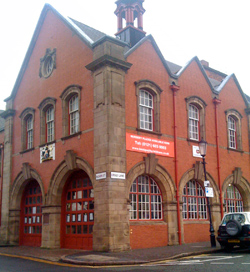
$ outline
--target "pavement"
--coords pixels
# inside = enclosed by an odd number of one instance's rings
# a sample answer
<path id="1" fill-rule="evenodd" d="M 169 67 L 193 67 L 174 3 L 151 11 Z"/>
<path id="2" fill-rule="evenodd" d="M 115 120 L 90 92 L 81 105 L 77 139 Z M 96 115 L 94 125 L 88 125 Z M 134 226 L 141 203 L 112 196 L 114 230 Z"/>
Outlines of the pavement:
<path id="1" fill-rule="evenodd" d="M 195 243 L 162 247 L 143 249 L 137 249 L 120 252 L 99 252 L 82 250 L 64 249 L 47 249 L 38 247 L 18 246 L 10 246 L 0 245 L 0 255 L 15 257 L 26 258 L 39 261 L 60 262 L 68 263 L 78 265 L 99 266 L 122 265 L 126 265 L 143 264 L 147 263 L 179 258 L 182 257 L 202 254 L 206 254 L 221 251 L 220 247 L 217 243 L 217 247 L 211 248 L 210 242 L 201 242 L 199 243 Z"/>

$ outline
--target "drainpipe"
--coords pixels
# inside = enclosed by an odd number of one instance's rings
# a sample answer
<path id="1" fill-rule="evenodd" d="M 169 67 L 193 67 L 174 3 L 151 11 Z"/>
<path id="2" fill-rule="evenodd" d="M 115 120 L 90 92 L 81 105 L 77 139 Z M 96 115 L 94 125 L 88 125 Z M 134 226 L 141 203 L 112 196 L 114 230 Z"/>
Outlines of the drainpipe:
<path id="1" fill-rule="evenodd" d="M 176 116 L 176 99 L 177 91 L 181 88 L 178 86 L 176 86 L 174 81 L 170 87 L 173 93 L 173 109 L 174 127 L 173 125 L 174 131 L 174 155 L 175 173 L 176 192 L 177 209 L 177 213 L 178 229 L 178 233 L 179 245 L 183 244 L 182 243 L 181 236 L 181 230 L 180 213 L 180 209 L 179 190 L 178 171 L 177 149 L 177 135 Z"/>
<path id="2" fill-rule="evenodd" d="M 222 193 L 221 181 L 220 166 L 220 161 L 219 144 L 218 126 L 218 113 L 217 109 L 219 104 L 221 104 L 221 100 L 214 98 L 213 101 L 215 108 L 215 121 L 216 139 L 216 143 L 217 161 L 217 167 L 218 181 L 220 196 L 220 202 L 221 216 L 221 220 L 223 217 L 223 210 Z"/>
<path id="3" fill-rule="evenodd" d="M 0 187 L 1 185 L 0 190 L 1 188 L 0 193 L 0 227 L 1 225 L 2 206 L 2 199 L 3 183 L 3 170 L 4 154 L 4 144 L 2 144 L 4 143 L 0 144 L 1 156 L 1 182 Z"/>

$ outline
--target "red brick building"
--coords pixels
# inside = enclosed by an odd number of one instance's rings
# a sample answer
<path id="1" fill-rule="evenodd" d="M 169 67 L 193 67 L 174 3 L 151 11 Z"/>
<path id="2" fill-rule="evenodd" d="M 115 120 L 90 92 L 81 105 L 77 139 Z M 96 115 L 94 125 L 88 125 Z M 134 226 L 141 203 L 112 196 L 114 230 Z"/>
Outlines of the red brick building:
<path id="1" fill-rule="evenodd" d="M 208 143 L 206 159 L 207 177 L 215 195 L 210 200 L 213 227 L 217 230 L 223 212 L 249 210 L 250 193 L 249 145 L 250 111 L 248 99 L 242 90 L 234 74 L 228 76 L 209 67 L 208 63 L 195 57 L 184 67 L 166 61 L 152 36 L 145 33 L 143 29 L 144 0 L 119 0 L 115 11 L 118 21 L 118 31 L 115 38 L 74 20 L 65 18 L 49 5 L 45 5 L 11 95 L 6 100 L 6 110 L 0 114 L 5 120 L 4 138 L 0 133 L 2 159 L 1 184 L 1 210 L 0 243 L 39 246 L 51 248 L 64 247 L 112 251 L 161 246 L 209 240 L 209 218 L 205 192 L 202 159 L 198 152 L 198 143 L 202 139 Z"/>

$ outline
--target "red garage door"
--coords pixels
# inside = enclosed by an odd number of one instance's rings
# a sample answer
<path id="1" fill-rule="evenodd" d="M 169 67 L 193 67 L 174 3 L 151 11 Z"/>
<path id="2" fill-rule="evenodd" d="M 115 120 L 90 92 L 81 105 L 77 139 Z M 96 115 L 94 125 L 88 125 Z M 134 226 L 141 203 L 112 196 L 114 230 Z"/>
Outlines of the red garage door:
<path id="1" fill-rule="evenodd" d="M 40 187 L 36 180 L 32 180 L 26 187 L 24 191 L 21 203 L 20 231 L 20 245 L 33 246 L 37 246 L 37 247 L 41 246 L 42 219 L 42 213 L 41 209 L 42 201 L 42 196 Z"/>
<path id="2" fill-rule="evenodd" d="M 94 221 L 94 193 L 92 184 L 88 176 L 83 172 L 78 173 L 71 176 L 66 185 L 62 197 L 62 225 L 61 246 L 64 248 L 69 248 L 91 250 L 93 247 L 93 234 L 92 236 Z"/>

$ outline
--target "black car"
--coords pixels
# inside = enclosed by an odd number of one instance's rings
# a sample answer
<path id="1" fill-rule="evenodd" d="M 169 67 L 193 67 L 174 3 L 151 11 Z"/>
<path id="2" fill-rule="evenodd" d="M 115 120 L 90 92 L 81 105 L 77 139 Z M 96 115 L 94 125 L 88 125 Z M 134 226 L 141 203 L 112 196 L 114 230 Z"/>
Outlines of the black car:
<path id="1" fill-rule="evenodd" d="M 219 227 L 217 240 L 220 244 L 222 248 L 225 248 L 225 250 L 230 251 L 232 250 L 234 246 L 246 247 L 250 247 L 250 212 L 239 212 L 235 213 L 231 213 L 225 214 L 221 223 Z"/>

